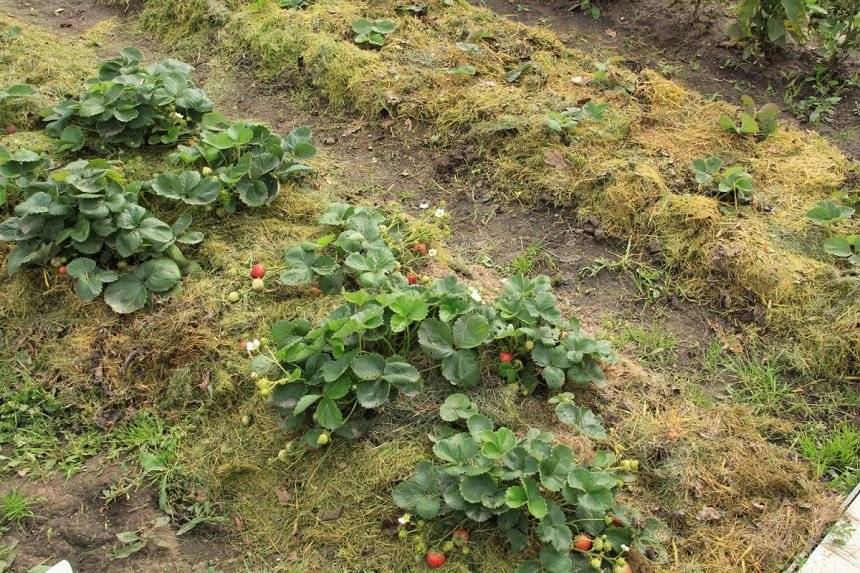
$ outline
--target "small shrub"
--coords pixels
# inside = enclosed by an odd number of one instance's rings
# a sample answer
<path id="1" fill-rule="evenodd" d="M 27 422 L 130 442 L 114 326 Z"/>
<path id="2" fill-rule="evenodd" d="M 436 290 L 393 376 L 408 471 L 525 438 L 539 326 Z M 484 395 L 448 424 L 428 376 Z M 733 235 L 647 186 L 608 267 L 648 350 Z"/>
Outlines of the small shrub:
<path id="1" fill-rule="evenodd" d="M 566 136 L 575 131 L 579 124 L 584 121 L 596 123 L 604 121 L 606 110 L 610 104 L 606 103 L 599 104 L 594 102 L 588 102 L 582 107 L 569 107 L 561 112 L 549 112 L 546 116 L 544 122 L 546 126 L 550 131 L 561 134 Z"/>
<path id="2" fill-rule="evenodd" d="M 779 107 L 771 103 L 766 104 L 758 110 L 752 98 L 746 95 L 741 97 L 742 111 L 738 122 L 726 115 L 722 115 L 719 120 L 722 128 L 728 132 L 746 136 L 757 136 L 761 139 L 765 139 L 777 130 L 778 126 L 777 119 L 780 113 Z"/>
<path id="3" fill-rule="evenodd" d="M 720 196 L 729 197 L 740 203 L 749 203 L 755 190 L 752 178 L 741 166 L 724 167 L 723 161 L 719 157 L 711 156 L 710 157 L 693 160 L 691 164 L 691 169 L 697 182 L 702 190 L 706 190 Z"/>
<path id="4" fill-rule="evenodd" d="M 360 290 L 342 293 L 345 303 L 316 328 L 304 321 L 282 321 L 274 325 L 270 342 L 251 362 L 261 390 L 283 414 L 286 428 L 296 430 L 312 422 L 315 426 L 305 432 L 304 443 L 313 448 L 329 443 L 329 431 L 347 438 L 359 436 L 369 423 L 365 414 L 386 404 L 394 392 L 418 393 L 422 380 L 414 363 L 430 363 L 443 377 L 454 386 L 471 387 L 479 384 L 481 355 L 494 356 L 501 377 L 527 394 L 544 384 L 550 394 L 562 391 L 566 384 L 582 387 L 604 383 L 605 377 L 599 363 L 616 359 L 610 343 L 586 338 L 576 320 L 563 318 L 546 275 L 530 279 L 520 275 L 507 279 L 504 293 L 492 303 L 485 303 L 478 291 L 449 276 L 425 285 L 411 282 L 398 271 L 399 262 L 386 238 L 404 233 L 404 227 L 383 224 L 385 218 L 378 210 L 335 204 L 322 216 L 321 222 L 345 229 L 311 245 L 302 245 L 288 252 L 288 261 L 292 266 L 281 279 L 289 284 L 304 284 L 316 279 L 331 293 L 339 292 L 344 283 L 364 286 Z M 550 398 L 561 421 L 594 438 L 606 437 L 599 417 L 575 404 L 571 393 L 562 393 Z M 333 255 L 317 253 L 319 245 L 336 245 Z"/>
<path id="5" fill-rule="evenodd" d="M 136 202 L 140 185 L 128 185 L 119 171 L 109 162 L 101 160 L 80 160 L 53 172 L 48 180 L 30 184 L 24 191 L 28 198 L 14 208 L 15 215 L 0 224 L 0 240 L 13 242 L 17 245 L 7 258 L 7 273 L 13 276 L 21 267 L 50 263 L 61 274 L 66 273 L 75 280 L 74 290 L 83 300 L 92 301 L 103 293 L 105 301 L 116 313 L 130 313 L 142 308 L 154 293 L 167 294 L 177 287 L 183 272 L 190 272 L 196 266 L 186 260 L 176 244 L 196 244 L 202 240 L 202 234 L 188 231 L 191 221 L 188 215 L 181 217 L 172 226 L 157 218 Z"/>
<path id="6" fill-rule="evenodd" d="M 118 146 L 136 148 L 146 145 L 173 145 L 182 137 L 194 132 L 203 114 L 212 110 L 212 104 L 202 91 L 195 87 L 190 78 L 191 66 L 177 60 L 167 59 L 146 67 L 141 66 L 141 53 L 133 48 L 125 48 L 118 57 L 101 63 L 97 77 L 89 79 L 77 99 L 66 99 L 57 104 L 45 118 L 47 134 L 58 139 L 57 148 L 62 151 L 77 151 L 87 145 L 93 148 Z"/>
<path id="7" fill-rule="evenodd" d="M 54 165 L 51 160 L 27 149 L 22 149 L 15 152 L 10 152 L 4 147 L 0 145 L 0 206 L 4 205 L 10 197 L 10 193 L 17 193 L 22 189 L 29 187 L 39 176 L 43 176 Z"/>
<path id="8" fill-rule="evenodd" d="M 422 461 L 417 465 L 414 476 L 394 487 L 393 498 L 397 506 L 426 520 L 445 518 L 455 524 L 464 519 L 478 524 L 493 523 L 506 537 L 513 550 L 523 551 L 539 540 L 539 547 L 530 552 L 537 556 L 518 566 L 517 573 L 583 571 L 625 566 L 624 554 L 632 547 L 640 547 L 636 529 L 631 524 L 631 511 L 618 505 L 614 497 L 615 491 L 633 478 L 639 462 L 619 459 L 613 453 L 597 452 L 589 465 L 578 463 L 568 446 L 555 442 L 553 434 L 532 429 L 520 438 L 505 426 L 495 430 L 491 420 L 478 412 L 465 395 L 454 394 L 440 408 L 441 419 L 467 429 L 461 432 L 447 426 L 433 439 L 436 462 Z M 579 535 L 582 543 L 574 545 Z"/>
<path id="9" fill-rule="evenodd" d="M 281 182 L 308 172 L 312 169 L 304 162 L 316 155 L 316 149 L 311 142 L 311 130 L 306 127 L 295 128 L 287 137 L 280 137 L 272 133 L 269 128 L 261 124 L 240 122 L 230 123 L 220 114 L 212 113 L 202 117 L 203 128 L 199 138 L 192 141 L 190 145 L 181 145 L 169 157 L 174 163 L 197 168 L 202 172 L 188 171 L 177 174 L 161 174 L 151 184 L 152 191 L 163 197 L 179 200 L 192 205 L 210 204 L 219 199 L 226 210 L 232 212 L 236 210 L 237 200 L 248 207 L 260 207 L 271 203 L 278 194 Z"/>

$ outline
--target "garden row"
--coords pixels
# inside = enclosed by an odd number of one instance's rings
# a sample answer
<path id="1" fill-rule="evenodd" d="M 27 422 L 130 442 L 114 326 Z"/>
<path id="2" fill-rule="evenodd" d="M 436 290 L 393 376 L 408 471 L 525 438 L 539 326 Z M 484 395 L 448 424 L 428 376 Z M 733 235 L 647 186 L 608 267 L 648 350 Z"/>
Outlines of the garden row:
<path id="1" fill-rule="evenodd" d="M 526 202 L 541 200 L 576 208 L 580 217 L 596 216 L 606 231 L 642 246 L 658 243 L 667 265 L 684 278 L 693 294 L 712 299 L 731 311 L 748 311 L 751 304 L 759 306 L 763 330 L 787 350 L 784 357 L 800 371 L 837 378 L 856 370 L 859 341 L 855 322 L 859 301 L 855 271 L 857 238 L 847 214 L 856 207 L 855 166 L 819 136 L 777 124 L 772 105 L 757 109 L 747 101 L 742 109 L 696 95 L 646 69 L 639 74 L 564 46 L 550 32 L 517 24 L 461 2 L 431 2 L 409 11 L 393 2 L 346 4 L 322 0 L 286 10 L 274 2 L 232 2 L 216 12 L 207 8 L 212 2 L 182 4 L 149 0 L 140 17 L 145 26 L 167 40 L 197 50 L 213 36 L 219 38 L 218 49 L 253 63 L 262 79 L 311 86 L 335 108 L 423 121 L 436 131 L 431 143 L 462 147 L 481 159 L 482 173 L 499 194 Z M 366 24 L 385 20 L 376 48 L 356 43 Z M 806 214 L 820 207 L 836 214 L 823 229 Z"/>
<path id="2" fill-rule="evenodd" d="M 577 321 L 562 318 L 547 277 L 510 279 L 504 295 L 489 305 L 472 289 L 452 277 L 421 286 L 415 273 L 401 274 L 402 264 L 416 266 L 429 251 L 426 244 L 411 239 L 409 226 L 374 209 L 334 204 L 321 217 L 320 224 L 336 231 L 287 251 L 281 282 L 294 287 L 315 281 L 328 294 L 342 294 L 345 303 L 316 327 L 304 320 L 275 322 L 271 340 L 247 345 L 259 389 L 282 412 L 286 431 L 308 428 L 301 439 L 311 449 L 328 445 L 332 435 L 359 438 L 386 404 L 399 392 L 412 397 L 422 390 L 422 377 L 437 367 L 449 384 L 466 388 L 479 385 L 481 356 L 498 355 L 500 375 L 527 394 L 544 385 L 560 420 L 594 439 L 607 437 L 599 417 L 576 404 L 566 385 L 587 386 L 605 381 L 599 362 L 615 359 L 609 342 L 591 340 L 582 333 Z M 17 243 L 5 261 L 10 275 L 28 266 L 49 266 L 74 279 L 74 292 L 88 302 L 102 295 L 114 311 L 125 314 L 142 309 L 152 296 L 169 296 L 179 289 L 182 275 L 200 270 L 177 247 L 203 242 L 203 234 L 189 231 L 191 216 L 185 213 L 171 226 L 153 215 L 137 202 L 143 191 L 197 208 L 219 203 L 224 218 L 241 206 L 260 207 L 272 202 L 282 181 L 310 168 L 300 161 L 315 155 L 308 128 L 298 128 L 282 139 L 260 124 L 228 123 L 190 79 L 191 66 L 170 59 L 143 67 L 139 51 L 125 48 L 119 57 L 101 63 L 98 76 L 88 79 L 77 98 L 60 101 L 45 118 L 56 154 L 105 153 L 114 149 L 178 145 L 169 160 L 194 170 L 161 173 L 148 182 L 127 183 L 118 166 L 102 159 L 80 159 L 54 170 L 51 158 L 23 149 L 0 154 L 0 176 L 15 214 L 0 225 L 0 240 Z M 628 511 L 615 503 L 613 491 L 631 479 L 638 463 L 605 453 L 591 467 L 576 462 L 570 448 L 554 442 L 553 435 L 533 430 L 524 439 L 477 413 L 466 395 L 454 394 L 445 401 L 440 413 L 447 422 L 465 421 L 468 433 L 441 430 L 434 452 L 445 465 L 420 464 L 414 479 L 399 486 L 394 496 L 399 505 L 429 520 L 455 511 L 480 524 L 493 518 L 518 551 L 526 549 L 534 535 L 543 543 L 537 561 L 523 563 L 521 570 L 568 571 L 574 563 L 597 570 L 628 571 L 623 554 L 638 544 Z M 445 563 L 444 551 L 425 554 L 429 566 Z M 263 289 L 264 265 L 254 265 L 250 275 Z M 411 360 L 430 361 L 420 373 Z"/>

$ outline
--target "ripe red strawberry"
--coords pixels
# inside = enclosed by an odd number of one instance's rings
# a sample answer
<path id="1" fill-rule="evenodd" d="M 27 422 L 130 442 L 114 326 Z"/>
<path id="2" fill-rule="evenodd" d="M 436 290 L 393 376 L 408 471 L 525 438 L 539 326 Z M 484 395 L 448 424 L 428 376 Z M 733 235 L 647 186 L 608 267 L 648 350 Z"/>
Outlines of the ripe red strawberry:
<path id="1" fill-rule="evenodd" d="M 10 125 L 5 126 L 3 130 L 6 135 L 10 135 L 14 134 L 18 131 L 17 130 L 16 126 L 10 124 Z"/>
<path id="2" fill-rule="evenodd" d="M 460 528 L 453 532 L 452 537 L 455 542 L 460 542 L 464 543 L 469 541 L 469 533 L 466 529 Z"/>
<path id="3" fill-rule="evenodd" d="M 414 273 L 410 272 L 407 276 L 407 280 L 409 285 L 413 285 L 417 284 L 419 280 L 418 276 Z"/>
<path id="4" fill-rule="evenodd" d="M 417 254 L 422 255 L 422 256 L 427 254 L 428 250 L 428 248 L 426 244 L 422 243 L 416 243 L 413 248 L 413 249 Z"/>
<path id="5" fill-rule="evenodd" d="M 57 270 L 58 274 L 62 275 L 66 275 L 67 274 L 67 270 L 66 266 L 60 266 Z"/>
<path id="6" fill-rule="evenodd" d="M 253 265 L 251 269 L 249 274 L 252 279 L 261 279 L 265 276 L 266 270 L 263 264 L 258 263 Z"/>
<path id="7" fill-rule="evenodd" d="M 584 534 L 581 534 L 574 538 L 573 545 L 575 549 L 585 552 L 589 551 L 592 548 L 593 542 L 592 538 Z"/>
<path id="8" fill-rule="evenodd" d="M 505 363 L 506 364 L 512 362 L 513 358 L 513 354 L 509 352 L 501 352 L 499 355 L 499 359 L 501 363 Z"/>
<path id="9" fill-rule="evenodd" d="M 426 555 L 425 560 L 427 564 L 430 568 L 435 569 L 442 567 L 446 561 L 446 556 L 441 553 L 433 551 L 429 551 Z"/>

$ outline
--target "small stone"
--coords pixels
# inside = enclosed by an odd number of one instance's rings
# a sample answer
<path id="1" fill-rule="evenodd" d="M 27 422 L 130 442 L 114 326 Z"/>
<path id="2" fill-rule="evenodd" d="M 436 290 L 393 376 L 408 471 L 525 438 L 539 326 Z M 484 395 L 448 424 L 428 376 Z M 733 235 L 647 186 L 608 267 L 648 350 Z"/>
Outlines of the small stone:
<path id="1" fill-rule="evenodd" d="M 324 141 L 323 143 L 326 145 L 334 145 L 337 141 L 338 140 L 334 137 L 327 137 Z"/>
<path id="2" fill-rule="evenodd" d="M 330 510 L 324 511 L 320 513 L 319 518 L 322 521 L 333 521 L 339 519 L 341 515 L 343 510 L 342 506 Z"/>

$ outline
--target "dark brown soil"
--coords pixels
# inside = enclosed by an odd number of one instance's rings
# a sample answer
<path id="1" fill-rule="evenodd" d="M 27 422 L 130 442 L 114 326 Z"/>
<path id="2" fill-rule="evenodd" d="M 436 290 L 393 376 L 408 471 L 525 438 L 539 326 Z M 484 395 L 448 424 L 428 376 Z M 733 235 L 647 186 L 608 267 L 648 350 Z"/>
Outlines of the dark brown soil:
<path id="1" fill-rule="evenodd" d="M 601 17 L 596 21 L 582 11 L 570 9 L 579 2 L 568 0 L 482 0 L 487 7 L 513 19 L 532 24 L 542 24 L 552 29 L 573 48 L 603 51 L 625 57 L 627 64 L 634 68 L 651 67 L 704 94 L 718 94 L 725 99 L 736 102 L 741 95 L 750 95 L 761 105 L 766 98 L 785 108 L 782 95 L 792 75 L 808 76 L 813 72 L 815 63 L 813 55 L 791 47 L 771 55 L 768 60 L 758 63 L 744 62 L 741 57 L 742 48 L 734 45 L 727 33 L 731 21 L 726 6 L 704 6 L 697 18 L 693 17 L 693 3 L 668 0 L 615 0 L 595 3 L 601 8 Z M 832 140 L 850 157 L 860 158 L 860 118 L 853 111 L 860 101 L 860 90 L 856 89 L 845 95 L 829 123 L 810 124 L 796 119 L 786 111 L 783 121 L 793 121 L 805 127 L 815 129 Z M 841 71 L 844 78 L 859 72 L 856 61 Z"/>
<path id="2" fill-rule="evenodd" d="M 70 562 L 75 571 L 109 573 L 128 571 L 154 572 L 204 572 L 209 565 L 217 566 L 218 571 L 232 570 L 225 558 L 227 547 L 216 535 L 202 533 L 203 527 L 177 538 L 175 529 L 169 526 L 158 529 L 158 544 L 150 542 L 143 549 L 127 559 L 115 559 L 110 555 L 113 549 L 123 545 L 115 536 L 119 532 L 149 530 L 161 513 L 156 509 L 157 501 L 152 492 L 144 490 L 106 506 L 103 500 L 103 491 L 122 477 L 122 467 L 118 465 L 103 465 L 99 459 L 92 459 L 82 472 L 68 480 L 60 476 L 43 481 L 20 478 L 7 478 L 0 482 L 0 496 L 13 488 L 36 501 L 33 511 L 36 515 L 0 538 L 0 544 L 16 544 L 15 557 L 11 571 L 23 573 L 38 565 L 52 565 L 64 559 Z"/>

